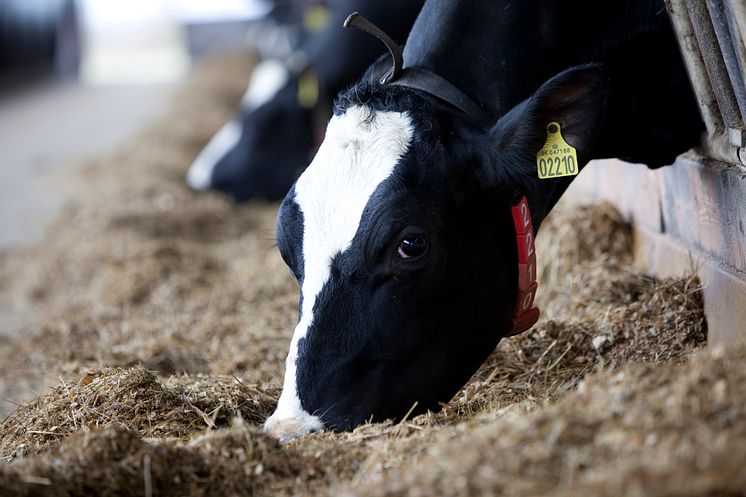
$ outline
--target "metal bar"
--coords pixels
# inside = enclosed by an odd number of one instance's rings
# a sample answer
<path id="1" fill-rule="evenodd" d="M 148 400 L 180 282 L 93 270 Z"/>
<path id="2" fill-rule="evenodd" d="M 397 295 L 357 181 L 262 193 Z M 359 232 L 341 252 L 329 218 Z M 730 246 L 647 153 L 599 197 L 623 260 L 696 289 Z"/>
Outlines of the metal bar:
<path id="1" fill-rule="evenodd" d="M 725 64 L 715 31 L 706 6 L 701 0 L 686 0 L 686 5 L 690 15 L 691 23 L 701 51 L 701 55 L 724 123 L 728 128 L 738 129 L 742 128 L 743 124 L 736 99 Z"/>
<path id="2" fill-rule="evenodd" d="M 702 150 L 705 156 L 726 163 L 741 166 L 741 170 L 746 163 L 746 148 L 740 148 L 732 144 L 732 138 L 728 130 L 723 130 L 708 135 L 702 144 Z"/>
<path id="3" fill-rule="evenodd" d="M 704 62 L 701 55 L 699 44 L 694 32 L 689 14 L 684 0 L 667 0 L 666 4 L 677 38 L 685 65 L 700 108 L 700 112 L 707 128 L 707 136 L 702 145 L 703 151 L 708 157 L 728 163 L 737 164 L 743 162 L 739 156 L 739 149 L 731 145 L 728 133 L 723 123 L 721 115 Z"/>
<path id="4" fill-rule="evenodd" d="M 736 30 L 739 33 L 737 47 L 737 51 L 741 52 L 745 61 L 746 59 L 746 48 L 744 48 L 744 39 L 746 36 L 746 3 L 741 0 L 725 0 L 726 9 L 726 13 L 733 26 L 733 34 Z M 734 39 L 736 38 L 734 34 Z"/>
<path id="5" fill-rule="evenodd" d="M 746 145 L 744 141 L 744 117 L 746 113 L 746 88 L 736 52 L 727 17 L 723 0 L 707 0 L 706 2 L 712 23 L 720 48 L 721 53 L 736 100 L 740 119 L 740 126 L 736 128 L 730 128 L 729 132 L 734 146 L 742 147 Z"/>
<path id="6" fill-rule="evenodd" d="M 668 0 L 667 5 L 672 24 L 675 30 L 682 55 L 699 107 L 701 114 L 709 135 L 713 135 L 722 132 L 724 126 L 711 84 L 700 53 L 699 44 L 693 30 L 687 8 L 683 0 Z"/>
<path id="7" fill-rule="evenodd" d="M 746 94 L 746 83 L 743 82 L 746 77 L 746 45 L 744 41 L 746 34 L 746 3 L 741 0 L 725 0 L 724 4 L 726 19 L 728 23 L 739 72 L 742 79 L 742 89 Z M 742 132 L 741 135 L 742 147 L 746 147 L 746 133 Z M 746 112 L 741 108 L 742 117 L 746 124 Z"/>

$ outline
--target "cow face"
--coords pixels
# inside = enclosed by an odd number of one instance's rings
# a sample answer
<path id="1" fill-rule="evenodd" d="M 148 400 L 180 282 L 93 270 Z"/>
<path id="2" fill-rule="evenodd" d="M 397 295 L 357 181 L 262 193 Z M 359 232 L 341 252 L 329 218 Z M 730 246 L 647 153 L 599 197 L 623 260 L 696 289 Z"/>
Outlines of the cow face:
<path id="1" fill-rule="evenodd" d="M 356 89 L 340 99 L 319 152 L 282 203 L 277 222 L 277 240 L 282 256 L 301 286 L 300 313 L 287 358 L 283 391 L 276 411 L 265 424 L 265 430 L 284 441 L 320 429 L 349 430 L 369 419 L 378 420 L 439 408 L 463 385 L 493 349 L 510 325 L 517 284 L 515 236 L 509 208 L 517 191 L 530 189 L 532 158 L 543 144 L 542 133 L 549 119 L 563 123 L 564 137 L 582 153 L 590 144 L 605 95 L 599 70 L 584 68 L 560 75 L 543 86 L 535 96 L 506 115 L 491 130 L 473 130 L 431 99 L 400 88 L 370 86 Z"/>
<path id="2" fill-rule="evenodd" d="M 187 174 L 187 182 L 195 190 L 214 189 L 228 194 L 238 201 L 260 198 L 272 200 L 280 199 L 284 196 L 305 167 L 313 147 L 311 112 L 298 103 L 298 79 L 290 76 L 281 62 L 270 60 L 259 64 L 253 73 L 249 86 L 242 102 L 239 114 L 218 132 L 194 161 Z"/>

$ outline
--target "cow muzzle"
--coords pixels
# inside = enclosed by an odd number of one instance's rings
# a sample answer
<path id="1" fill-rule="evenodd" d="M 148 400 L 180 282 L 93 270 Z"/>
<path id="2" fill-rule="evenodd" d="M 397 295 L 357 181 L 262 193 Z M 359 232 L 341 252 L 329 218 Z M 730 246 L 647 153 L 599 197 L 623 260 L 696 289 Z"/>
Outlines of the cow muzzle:
<path id="1" fill-rule="evenodd" d="M 280 418 L 273 415 L 265 421 L 262 431 L 275 438 L 283 445 L 323 429 L 323 425 L 319 418 L 304 413 L 304 415 L 286 418 Z"/>

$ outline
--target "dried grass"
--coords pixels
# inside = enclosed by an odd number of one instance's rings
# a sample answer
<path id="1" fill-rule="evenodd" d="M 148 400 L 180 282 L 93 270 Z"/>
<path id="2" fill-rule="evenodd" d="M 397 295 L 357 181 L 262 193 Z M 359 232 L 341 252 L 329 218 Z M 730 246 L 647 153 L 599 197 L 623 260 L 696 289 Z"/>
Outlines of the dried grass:
<path id="1" fill-rule="evenodd" d="M 22 460 L 4 470 L 0 483 L 0 495 L 27 496 L 35 495 L 56 496 L 139 496 L 163 495 L 220 496 L 243 495 L 272 496 L 275 482 L 293 480 L 307 470 L 302 461 L 290 451 L 281 449 L 277 442 L 248 428 L 240 422 L 235 422 L 232 426 L 198 437 L 187 443 L 169 440 L 154 444 L 143 440 L 136 433 L 121 427 L 112 428 L 99 432 L 80 432 L 46 456 Z"/>
<path id="2" fill-rule="evenodd" d="M 365 424 L 350 434 L 319 433 L 283 448 L 257 431 L 278 396 L 287 344 L 297 316 L 297 289 L 273 246 L 274 205 L 235 206 L 217 195 L 194 195 L 183 186 L 184 171 L 198 149 L 231 113 L 240 96 L 250 57 L 233 57 L 203 66 L 175 99 L 174 111 L 126 148 L 89 166 L 81 180 L 70 180 L 80 193 L 39 247 L 0 255 L 0 304 L 23 306 L 39 315 L 39 325 L 0 345 L 0 396 L 19 404 L 0 427 L 0 495 L 151 495 L 217 495 L 667 495 L 744 495 L 746 487 L 740 465 L 746 458 L 746 354 L 736 351 L 727 356 L 693 352 L 705 346 L 706 334 L 699 283 L 692 277 L 656 281 L 631 270 L 632 231 L 609 206 L 559 207 L 546 222 L 538 239 L 542 319 L 529 333 L 503 341 L 479 371 L 443 410 L 399 423 Z"/>
<path id="3" fill-rule="evenodd" d="M 386 458 L 377 460 L 363 482 L 333 491 L 338 495 L 386 496 L 565 495 L 743 495 L 746 490 L 746 473 L 742 470 L 746 455 L 746 351 L 725 355 L 706 353 L 685 364 L 630 364 L 616 371 L 602 372 L 587 376 L 578 387 L 553 405 L 546 405 L 528 414 L 518 405 L 496 410 L 437 432 L 423 430 L 404 440 L 389 440 L 385 453 L 405 452 L 396 468 L 386 469 Z"/>
<path id="4" fill-rule="evenodd" d="M 10 459 L 37 453 L 79 431 L 98 431 L 112 427 L 123 427 L 145 438 L 187 438 L 208 428 L 225 425 L 236 416 L 254 425 L 262 423 L 271 413 L 279 393 L 276 389 L 262 390 L 254 386 L 244 384 L 235 378 L 181 376 L 169 378 L 164 385 L 160 383 L 154 373 L 140 367 L 131 369 L 106 369 L 89 372 L 74 384 L 63 383 L 53 388 L 49 394 L 43 395 L 20 407 L 3 422 L 3 436 L 0 440 L 0 454 Z"/>

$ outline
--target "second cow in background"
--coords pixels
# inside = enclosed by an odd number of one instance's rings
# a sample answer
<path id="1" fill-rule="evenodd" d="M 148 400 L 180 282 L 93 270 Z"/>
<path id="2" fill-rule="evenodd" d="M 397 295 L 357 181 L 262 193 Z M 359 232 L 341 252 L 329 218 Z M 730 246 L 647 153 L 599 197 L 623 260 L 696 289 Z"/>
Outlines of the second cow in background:
<path id="1" fill-rule="evenodd" d="M 270 200 L 281 199 L 308 164 L 323 136 L 327 122 L 331 115 L 332 100 L 340 91 L 354 83 L 383 50 L 379 42 L 366 34 L 341 28 L 345 18 L 351 11 L 360 10 L 385 29 L 399 42 L 403 42 L 425 0 L 343 0 L 331 3 L 330 20 L 326 28 L 306 39 L 298 51 L 285 61 L 271 59 L 262 62 L 256 67 L 236 117 L 227 123 L 208 144 L 190 167 L 187 178 L 190 187 L 200 191 L 212 189 L 227 193 L 239 202 L 259 197 Z"/>

